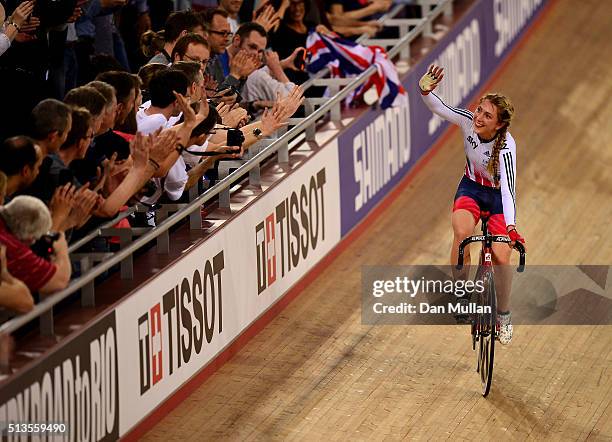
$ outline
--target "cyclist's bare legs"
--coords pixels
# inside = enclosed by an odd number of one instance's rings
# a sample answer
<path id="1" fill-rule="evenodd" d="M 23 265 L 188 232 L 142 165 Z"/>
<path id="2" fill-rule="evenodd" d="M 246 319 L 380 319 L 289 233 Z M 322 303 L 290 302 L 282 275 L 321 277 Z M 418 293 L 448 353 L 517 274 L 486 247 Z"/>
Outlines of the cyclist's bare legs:
<path id="1" fill-rule="evenodd" d="M 512 249 L 505 243 L 493 243 L 493 263 L 495 266 L 495 285 L 497 297 L 497 310 L 500 312 L 506 312 L 510 311 L 510 295 L 511 289 L 512 271 L 509 265 Z"/>
<path id="2" fill-rule="evenodd" d="M 454 236 L 453 244 L 451 250 L 451 266 L 453 273 L 454 280 L 467 280 L 469 275 L 470 257 L 470 252 L 469 245 L 465 247 L 464 258 L 464 268 L 460 271 L 456 270 L 455 266 L 457 265 L 459 244 L 467 237 L 472 235 L 476 224 L 474 217 L 468 210 L 460 209 L 452 212 L 452 219 L 451 217 Z"/>

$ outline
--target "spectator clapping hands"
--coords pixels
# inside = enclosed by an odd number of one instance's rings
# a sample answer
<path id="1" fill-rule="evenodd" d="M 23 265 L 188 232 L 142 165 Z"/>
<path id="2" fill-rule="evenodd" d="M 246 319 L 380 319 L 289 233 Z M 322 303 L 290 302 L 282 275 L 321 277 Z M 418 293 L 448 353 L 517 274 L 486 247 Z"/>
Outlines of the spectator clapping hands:
<path id="1" fill-rule="evenodd" d="M 69 183 L 56 189 L 49 205 L 53 221 L 52 230 L 62 232 L 72 228 L 82 226 L 90 217 L 95 209 L 103 202 L 103 198 L 95 191 L 89 189 L 89 184 L 87 183 L 78 189 L 71 183 Z"/>
<path id="2" fill-rule="evenodd" d="M 272 109 L 266 109 L 263 114 L 261 119 L 262 127 L 261 129 L 264 136 L 270 136 L 278 129 L 287 124 L 287 120 L 295 113 L 304 100 L 303 91 L 299 86 L 296 86 L 289 95 L 281 99 L 277 99 Z"/>
<path id="3" fill-rule="evenodd" d="M 304 96 L 304 92 L 300 86 L 295 86 L 292 90 L 288 95 L 281 99 L 277 100 L 282 111 L 282 117 L 286 120 L 292 116 L 302 104 L 305 98 Z"/>
<path id="4" fill-rule="evenodd" d="M 115 168 L 115 164 L 117 157 L 117 152 L 114 152 L 110 159 L 105 159 L 102 163 L 102 167 L 97 167 L 97 174 L 96 185 L 93 190 L 94 192 L 107 191 L 108 187 L 107 183 L 110 183 L 110 179 L 113 173 Z"/>
<path id="5" fill-rule="evenodd" d="M 241 79 L 247 77 L 261 66 L 261 60 L 249 54 L 245 50 L 240 50 L 230 61 L 230 75 L 237 79 Z"/>
<path id="6" fill-rule="evenodd" d="M 205 118 L 205 114 L 204 116 L 196 114 L 196 111 L 191 107 L 188 99 L 183 95 L 174 91 L 174 94 L 177 100 L 180 109 L 183 115 L 184 122 L 183 123 L 184 125 L 189 127 L 190 131 Z"/>
<path id="7" fill-rule="evenodd" d="M 84 185 L 74 193 L 74 197 L 72 203 L 72 207 L 65 223 L 65 230 L 75 227 L 79 227 L 85 224 L 89 219 L 96 208 L 103 203 L 103 198 L 98 193 L 88 189 L 88 185 Z"/>
<path id="8" fill-rule="evenodd" d="M 52 224 L 52 230 L 57 231 L 64 231 L 72 226 L 69 226 L 69 216 L 74 204 L 75 198 L 75 187 L 72 183 L 68 183 L 56 189 L 49 204 L 49 209 L 51 213 L 53 223 Z"/>
<path id="9" fill-rule="evenodd" d="M 282 79 L 288 81 L 285 76 L 283 71 L 284 67 L 282 62 L 280 61 L 278 53 L 269 49 L 266 53 L 265 61 L 266 59 L 266 64 L 272 76 L 280 80 Z M 294 58 L 296 57 L 292 54 Z"/>
<path id="10" fill-rule="evenodd" d="M 163 163 L 166 157 L 175 150 L 179 138 L 177 132 L 173 130 L 166 130 L 149 136 L 151 143 L 149 156 L 152 160 L 159 164 Z"/>
<path id="11" fill-rule="evenodd" d="M 27 1 L 18 5 L 11 16 L 10 16 L 8 21 L 13 23 L 18 26 L 19 30 L 23 32 L 27 32 L 24 27 L 29 20 L 34 8 L 34 1 Z"/>
<path id="12" fill-rule="evenodd" d="M 149 157 L 152 146 L 157 137 L 153 136 L 145 137 L 140 133 L 137 133 L 130 144 L 130 149 L 133 162 L 133 170 L 138 172 L 144 174 L 149 164 Z"/>
<path id="13" fill-rule="evenodd" d="M 244 124 L 248 119 L 248 112 L 243 108 L 237 106 L 230 108 L 229 106 L 221 105 L 222 111 L 217 110 L 222 119 L 222 124 L 228 127 L 232 128 L 236 128 Z"/>
<path id="14" fill-rule="evenodd" d="M 278 27 L 281 18 L 273 6 L 267 3 L 254 14 L 258 14 L 253 20 L 254 22 L 259 24 L 268 32 Z"/>
<path id="15" fill-rule="evenodd" d="M 18 42 L 26 42 L 36 39 L 36 35 L 32 35 L 36 30 L 40 24 L 40 19 L 31 16 L 34 8 L 34 1 L 27 1 L 18 5 L 11 16 L 8 17 L 4 32 L 10 41 L 14 39 Z"/>
<path id="16" fill-rule="evenodd" d="M 218 84 L 217 82 L 212 75 L 208 73 L 204 75 L 204 85 L 206 92 L 206 94 L 208 98 L 213 98 L 217 93 Z"/>

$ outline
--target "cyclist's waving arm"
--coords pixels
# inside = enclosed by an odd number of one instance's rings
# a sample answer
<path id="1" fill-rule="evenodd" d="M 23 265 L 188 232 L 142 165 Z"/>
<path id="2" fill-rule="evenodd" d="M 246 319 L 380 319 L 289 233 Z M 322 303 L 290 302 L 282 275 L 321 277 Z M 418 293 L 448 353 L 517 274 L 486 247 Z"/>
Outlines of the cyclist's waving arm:
<path id="1" fill-rule="evenodd" d="M 439 67 L 435 65 L 431 65 L 428 70 L 421 78 L 419 82 L 419 87 L 423 101 L 432 112 L 443 119 L 462 127 L 469 128 L 472 124 L 472 113 L 464 109 L 451 107 L 447 105 L 433 92 L 444 77 L 443 68 Z"/>

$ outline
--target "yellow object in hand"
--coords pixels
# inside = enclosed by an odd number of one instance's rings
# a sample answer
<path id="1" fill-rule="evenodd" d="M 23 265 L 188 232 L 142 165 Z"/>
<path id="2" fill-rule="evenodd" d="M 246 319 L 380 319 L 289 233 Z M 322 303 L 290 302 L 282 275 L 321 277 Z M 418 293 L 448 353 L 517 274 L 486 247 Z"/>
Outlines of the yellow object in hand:
<path id="1" fill-rule="evenodd" d="M 423 92 L 428 92 L 432 90 L 434 85 L 436 84 L 438 80 L 431 72 L 427 72 L 427 73 L 423 75 L 419 81 L 419 86 Z"/>

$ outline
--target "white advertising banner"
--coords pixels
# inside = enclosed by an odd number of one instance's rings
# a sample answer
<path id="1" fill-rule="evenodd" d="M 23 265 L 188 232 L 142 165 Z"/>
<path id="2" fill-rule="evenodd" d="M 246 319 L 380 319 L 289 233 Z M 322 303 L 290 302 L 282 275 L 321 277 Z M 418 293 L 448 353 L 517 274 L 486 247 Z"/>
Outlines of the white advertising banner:
<path id="1" fill-rule="evenodd" d="M 209 239 L 192 249 L 179 260 L 140 288 L 116 308 L 116 321 L 119 369 L 120 435 L 124 434 L 151 412 L 177 389 L 199 371 L 285 293 L 340 241 L 340 226 L 339 180 L 337 146 L 334 142 L 320 151 L 278 185 L 269 190 L 250 207 Z"/>

